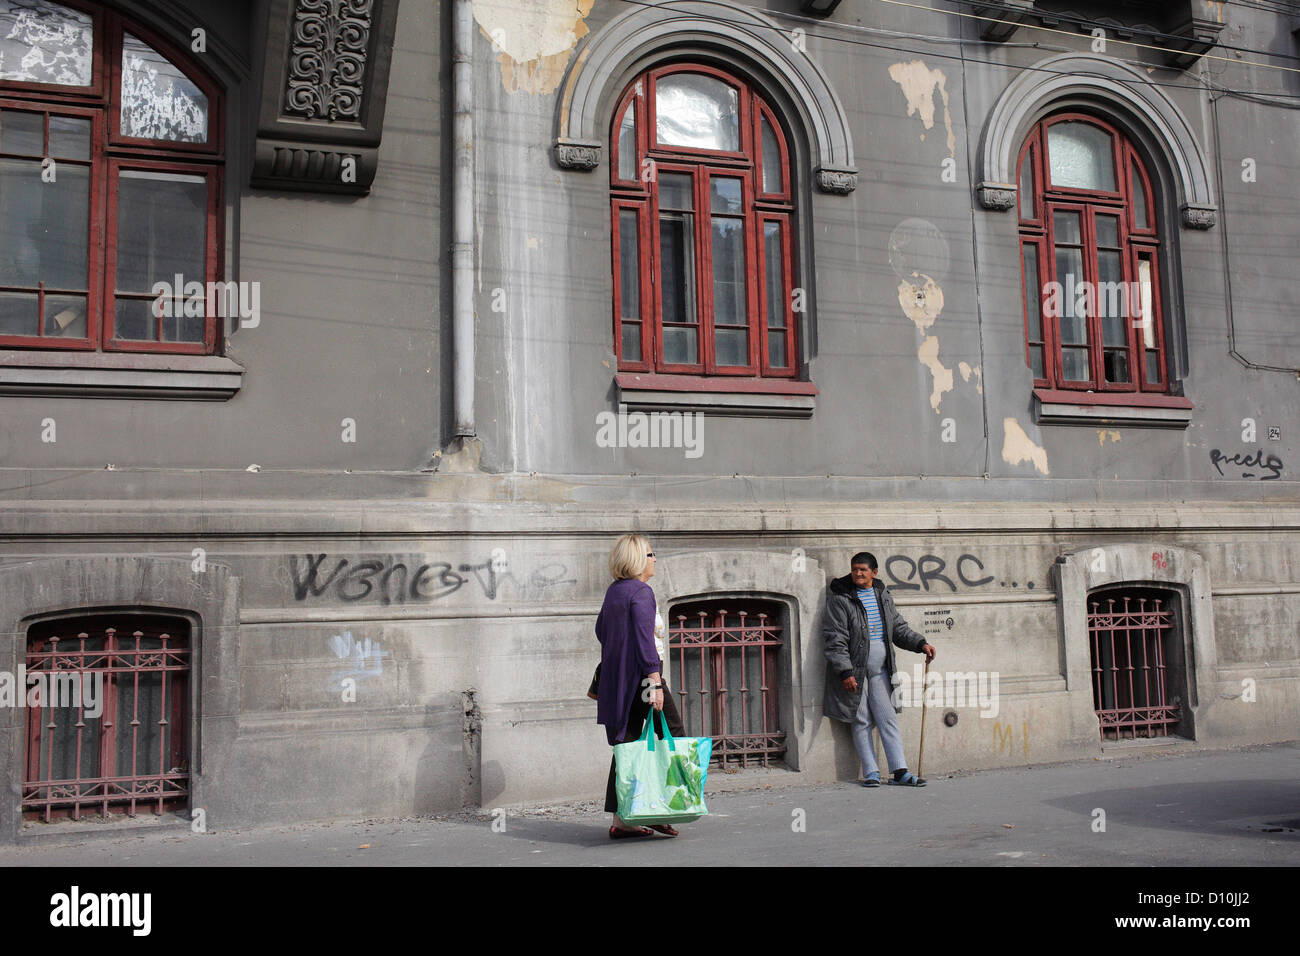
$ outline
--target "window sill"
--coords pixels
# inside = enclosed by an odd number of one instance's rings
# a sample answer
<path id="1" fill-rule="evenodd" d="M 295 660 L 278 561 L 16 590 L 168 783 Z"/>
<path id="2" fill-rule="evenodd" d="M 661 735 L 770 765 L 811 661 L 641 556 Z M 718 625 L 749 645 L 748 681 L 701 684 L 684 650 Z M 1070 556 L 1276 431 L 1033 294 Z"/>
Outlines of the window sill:
<path id="1" fill-rule="evenodd" d="M 1184 429 L 1191 423 L 1193 404 L 1185 397 L 1144 393 L 1103 393 L 1037 388 L 1033 390 L 1033 408 L 1037 424 L 1094 425 Z"/>
<path id="2" fill-rule="evenodd" d="M 747 417 L 811 418 L 818 390 L 812 383 L 785 379 L 768 379 L 717 377 L 710 378 L 637 372 L 619 372 L 615 378 L 619 393 L 619 403 L 632 411 L 664 411 L 699 412 L 715 415 Z"/>
<path id="3" fill-rule="evenodd" d="M 76 397 L 210 401 L 227 401 L 241 388 L 244 368 L 230 359 L 219 356 L 174 355 L 91 352 L 56 352 L 0 348 L 0 394 Z"/>

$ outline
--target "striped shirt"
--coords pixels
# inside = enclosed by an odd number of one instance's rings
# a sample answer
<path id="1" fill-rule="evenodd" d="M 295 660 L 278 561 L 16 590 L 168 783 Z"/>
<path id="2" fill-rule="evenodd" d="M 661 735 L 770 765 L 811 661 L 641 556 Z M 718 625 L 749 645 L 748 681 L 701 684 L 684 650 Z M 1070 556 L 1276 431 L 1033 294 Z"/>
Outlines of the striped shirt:
<path id="1" fill-rule="evenodd" d="M 867 617 L 870 640 L 883 642 L 884 628 L 877 601 L 874 594 L 874 588 L 857 588 L 857 594 L 858 598 L 864 608 Z"/>

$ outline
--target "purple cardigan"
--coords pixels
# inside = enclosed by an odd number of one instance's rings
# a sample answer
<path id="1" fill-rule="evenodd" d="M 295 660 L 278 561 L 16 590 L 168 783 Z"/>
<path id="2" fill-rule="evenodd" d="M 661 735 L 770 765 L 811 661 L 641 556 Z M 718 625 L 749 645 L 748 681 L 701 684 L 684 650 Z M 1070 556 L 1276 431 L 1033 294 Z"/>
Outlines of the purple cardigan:
<path id="1" fill-rule="evenodd" d="M 655 645 L 653 632 L 656 612 L 654 593 L 649 585 L 635 578 L 615 580 L 608 588 L 594 629 L 602 647 L 601 668 L 598 690 L 597 721 L 605 726 L 610 745 L 620 741 L 626 731 L 631 709 L 644 677 L 653 672 L 662 672 L 662 664 Z"/>

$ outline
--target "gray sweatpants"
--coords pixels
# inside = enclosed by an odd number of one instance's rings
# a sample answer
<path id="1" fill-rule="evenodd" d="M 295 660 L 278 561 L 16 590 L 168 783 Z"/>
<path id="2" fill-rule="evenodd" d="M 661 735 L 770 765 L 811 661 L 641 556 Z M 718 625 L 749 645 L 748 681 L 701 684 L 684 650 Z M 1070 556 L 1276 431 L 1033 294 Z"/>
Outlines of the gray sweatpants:
<path id="1" fill-rule="evenodd" d="M 862 688 L 861 700 L 852 723 L 853 740 L 862 765 L 864 777 L 879 770 L 872 740 L 873 726 L 878 730 L 891 772 L 906 768 L 900 731 L 891 698 L 892 690 L 888 677 L 884 672 L 885 650 L 883 641 L 870 641 L 867 687 Z"/>

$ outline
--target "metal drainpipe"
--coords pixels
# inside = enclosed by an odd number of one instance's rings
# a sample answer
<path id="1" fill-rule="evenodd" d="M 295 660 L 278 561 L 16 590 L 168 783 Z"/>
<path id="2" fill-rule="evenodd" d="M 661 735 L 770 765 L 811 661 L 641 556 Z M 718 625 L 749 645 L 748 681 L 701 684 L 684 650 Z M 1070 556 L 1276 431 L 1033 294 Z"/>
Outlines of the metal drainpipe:
<path id="1" fill-rule="evenodd" d="M 474 392 L 475 386 L 474 230 L 473 57 L 473 27 L 472 0 L 455 0 L 453 10 L 452 84 L 453 88 L 452 267 L 453 343 L 453 398 L 456 438 L 476 437 Z"/>

